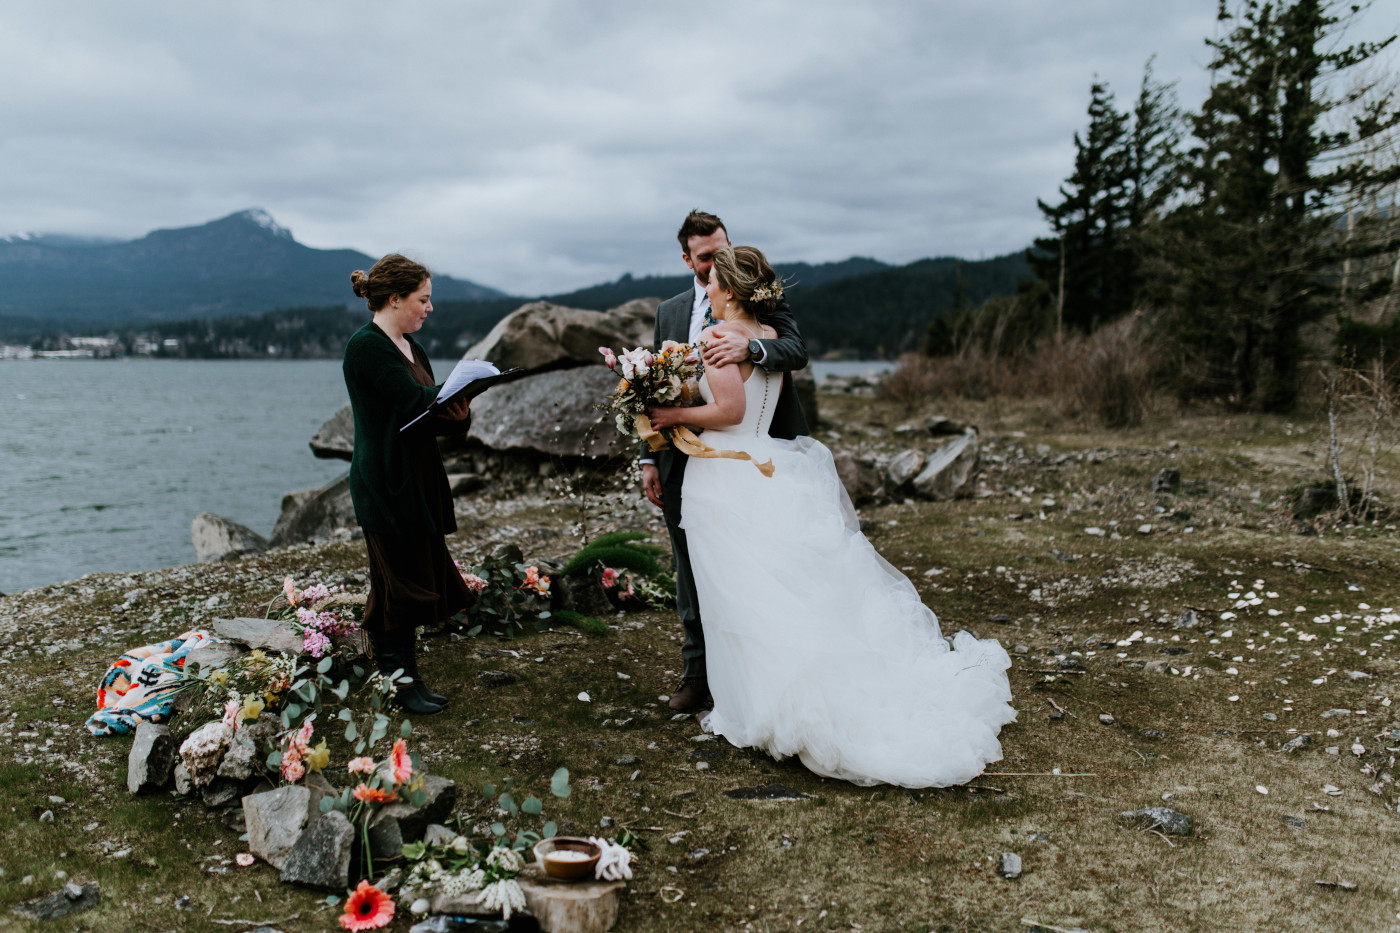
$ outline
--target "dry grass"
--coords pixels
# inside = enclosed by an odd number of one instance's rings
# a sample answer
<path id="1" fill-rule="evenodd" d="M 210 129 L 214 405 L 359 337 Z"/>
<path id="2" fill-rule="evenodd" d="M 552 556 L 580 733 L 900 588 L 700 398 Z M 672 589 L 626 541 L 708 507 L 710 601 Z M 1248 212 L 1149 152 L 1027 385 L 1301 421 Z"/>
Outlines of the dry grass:
<path id="1" fill-rule="evenodd" d="M 878 384 L 878 394 L 911 410 L 929 398 L 955 397 L 983 401 L 1053 399 L 1065 413 L 1114 429 L 1139 425 L 1150 411 L 1155 387 L 1151 372 L 1150 345 L 1153 324 L 1146 315 L 1131 315 L 1086 335 L 1072 335 L 1061 340 L 1046 337 L 1024 353 L 1002 354 L 970 340 L 954 355 L 936 358 L 908 353 Z"/>
<path id="2" fill-rule="evenodd" d="M 986 497 L 946 504 L 900 503 L 866 509 L 876 547 L 915 581 L 948 630 L 964 627 L 1019 647 L 1011 680 L 1020 719 L 1002 733 L 1006 758 L 970 787 L 925 791 L 854 788 L 722 743 L 696 743 L 694 721 L 673 722 L 661 701 L 679 669 L 679 627 L 668 613 L 629 615 L 601 639 L 556 631 L 510 644 L 436 639 L 424 670 L 455 701 L 446 714 L 414 724 L 425 762 L 462 785 L 459 813 L 468 827 L 490 815 L 471 791 L 490 779 L 543 777 L 562 764 L 574 772 L 574 796 L 547 804 L 547 816 L 591 832 L 606 815 L 651 840 L 617 926 L 622 931 L 734 930 L 1025 931 L 1024 918 L 1095 931 L 1208 930 L 1382 930 L 1400 928 L 1400 873 L 1389 853 L 1399 823 L 1385 728 L 1399 725 L 1400 679 L 1393 623 L 1376 621 L 1378 609 L 1400 604 L 1394 581 L 1400 539 L 1390 527 L 1337 527 L 1307 538 L 1293 534 L 1284 491 L 1321 462 L 1323 425 L 1214 415 L 1106 433 L 1040 405 L 1003 403 L 993 429 L 990 403 L 961 400 L 949 414 L 983 424 Z M 55 871 L 103 883 L 104 903 L 72 925 L 92 930 L 238 929 L 215 919 L 267 920 L 285 931 L 332 929 L 335 912 L 315 894 L 282 887 L 266 866 L 214 875 L 205 870 L 238 849 L 237 834 L 213 822 L 199 804 L 167 798 L 128 799 L 121 781 L 128 742 L 80 733 L 95 677 L 119 650 L 201 621 L 208 596 L 224 593 L 224 608 L 253 614 L 284 574 L 333 578 L 364 567 L 358 544 L 295 549 L 219 567 L 146 573 L 134 582 L 152 591 L 130 610 L 117 611 L 127 581 L 109 574 L 0 600 L 4 669 L 29 688 L 8 695 L 3 792 L 0 909 L 56 889 Z M 545 501 L 503 507 L 469 500 L 457 552 L 513 539 L 531 555 L 565 557 L 574 544 L 560 530 L 578 517 Z M 909 414 L 899 402 L 823 396 L 823 414 L 873 446 L 898 444 L 887 428 Z M 1170 839 L 1115 823 L 1116 812 L 1165 802 L 1197 819 L 1194 836 Z M 728 788 L 780 782 L 812 796 L 809 801 L 756 803 L 726 798 Z M 1192 486 L 1176 496 L 1153 496 L 1149 479 L 1162 466 L 1175 466 Z M 1025 875 L 1009 882 L 995 875 L 995 857 L 1010 850 L 1023 856 Z M 517 684 L 487 689 L 475 676 L 486 668 L 520 673 Z M 1291 730 L 1313 734 L 1315 745 L 1293 756 L 1278 751 Z M 1174 632 L 1170 624 L 1187 605 L 1202 610 L 1199 630 Z M 1226 594 L 1249 590 L 1280 594 L 1237 610 Z M 52 792 L 65 797 L 54 824 L 36 822 Z M 1386 496 L 1398 462 L 1384 455 L 1378 476 Z M 646 513 L 615 507 L 619 522 L 647 525 Z M 1181 673 L 1148 673 L 1141 662 L 1166 659 Z M 107 859 L 102 843 L 131 847 L 127 858 Z M 1085 534 L 1089 526 L 1121 531 L 1120 539 Z M 1314 881 L 1348 881 L 1357 891 L 1318 887 Z M 1061 670 L 1060 658 L 1083 665 L 1084 674 Z M 1329 708 L 1366 711 L 1324 720 Z M 173 907 L 182 893 L 193 898 L 193 911 Z M 479 656 L 502 646 L 522 656 Z M 1375 758 L 1351 755 L 1355 739 Z M 67 646 L 49 656 L 44 639 Z"/>

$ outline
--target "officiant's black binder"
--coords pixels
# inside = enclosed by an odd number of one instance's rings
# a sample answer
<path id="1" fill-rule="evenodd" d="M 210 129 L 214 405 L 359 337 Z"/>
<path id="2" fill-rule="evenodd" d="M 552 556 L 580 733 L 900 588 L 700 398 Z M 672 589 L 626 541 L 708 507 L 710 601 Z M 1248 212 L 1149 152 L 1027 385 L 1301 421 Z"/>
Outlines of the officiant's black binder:
<path id="1" fill-rule="evenodd" d="M 399 429 L 400 433 L 407 432 L 426 419 L 439 413 L 446 407 L 460 400 L 474 398 L 493 386 L 513 381 L 530 374 L 529 370 L 517 367 L 491 375 L 474 379 L 459 388 L 449 396 L 437 398 L 425 411 L 405 424 Z"/>

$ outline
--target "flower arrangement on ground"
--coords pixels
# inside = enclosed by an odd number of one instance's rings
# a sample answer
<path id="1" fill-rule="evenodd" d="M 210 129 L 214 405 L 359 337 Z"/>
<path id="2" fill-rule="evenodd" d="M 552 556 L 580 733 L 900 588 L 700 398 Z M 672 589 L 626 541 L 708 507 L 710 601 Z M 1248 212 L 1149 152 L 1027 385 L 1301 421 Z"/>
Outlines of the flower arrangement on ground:
<path id="1" fill-rule="evenodd" d="M 704 370 L 699 348 L 704 344 L 689 345 L 667 340 L 657 352 L 639 347 L 616 354 L 608 347 L 598 348 L 607 366 L 622 377 L 617 387 L 603 402 L 603 407 L 613 413 L 617 430 L 625 436 L 645 441 L 652 450 L 660 450 L 672 442 L 676 428 L 658 432 L 651 427 L 648 409 L 654 407 L 691 407 L 702 403 L 697 381 Z"/>
<path id="2" fill-rule="evenodd" d="M 466 625 L 468 635 L 475 635 L 484 631 L 510 638 L 524 630 L 526 620 L 533 616 L 537 632 L 549 628 L 551 596 L 551 579 L 536 566 L 504 556 L 491 555 L 469 567 L 453 561 L 465 584 L 477 597 L 475 602 L 456 617 L 457 621 Z"/>
<path id="3" fill-rule="evenodd" d="M 579 550 L 564 567 L 565 574 L 575 577 L 582 576 L 596 579 L 611 606 L 622 611 L 674 607 L 676 596 L 675 578 L 657 559 L 666 553 L 661 547 L 647 543 L 648 535 L 642 532 L 614 532 L 599 536 Z"/>
<path id="4" fill-rule="evenodd" d="M 288 577 L 283 580 L 283 591 L 269 603 L 266 617 L 279 619 L 288 622 L 302 634 L 304 651 L 318 660 L 334 649 L 334 638 L 346 639 L 360 630 L 351 607 L 356 600 L 345 593 L 344 588 L 338 585 L 314 584 L 303 590 L 297 590 L 293 578 Z M 284 603 L 276 616 L 271 615 L 279 600 Z"/>

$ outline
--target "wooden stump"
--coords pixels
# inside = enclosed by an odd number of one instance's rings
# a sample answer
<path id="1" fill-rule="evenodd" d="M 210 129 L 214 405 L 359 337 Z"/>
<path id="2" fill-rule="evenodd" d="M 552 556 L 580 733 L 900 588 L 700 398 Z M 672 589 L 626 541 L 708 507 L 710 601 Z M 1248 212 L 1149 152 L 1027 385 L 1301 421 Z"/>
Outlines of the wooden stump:
<path id="1" fill-rule="evenodd" d="M 622 881 L 560 881 L 547 876 L 535 866 L 529 866 L 517 879 L 524 894 L 529 909 L 545 933 L 605 933 L 617 922 L 619 908 L 618 892 L 626 886 Z"/>

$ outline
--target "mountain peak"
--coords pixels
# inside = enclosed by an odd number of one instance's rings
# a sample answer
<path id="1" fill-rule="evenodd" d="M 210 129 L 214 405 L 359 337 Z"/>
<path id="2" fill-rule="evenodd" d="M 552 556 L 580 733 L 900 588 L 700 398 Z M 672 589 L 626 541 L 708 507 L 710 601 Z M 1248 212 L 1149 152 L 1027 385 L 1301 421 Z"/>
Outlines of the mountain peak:
<path id="1" fill-rule="evenodd" d="M 282 239 L 290 240 L 294 239 L 291 231 L 277 223 L 270 213 L 260 208 L 250 208 L 230 215 L 222 221 L 239 221 L 255 225 Z"/>

